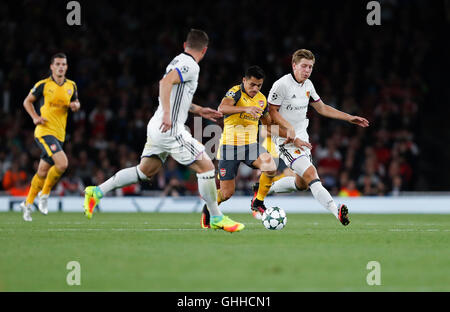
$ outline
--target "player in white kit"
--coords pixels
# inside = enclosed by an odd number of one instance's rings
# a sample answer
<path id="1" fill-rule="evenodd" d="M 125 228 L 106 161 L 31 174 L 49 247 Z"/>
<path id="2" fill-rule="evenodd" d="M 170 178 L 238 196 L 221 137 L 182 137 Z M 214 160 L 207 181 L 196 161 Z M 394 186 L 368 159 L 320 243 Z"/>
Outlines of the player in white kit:
<path id="1" fill-rule="evenodd" d="M 309 104 L 320 114 L 326 117 L 344 120 L 362 127 L 369 127 L 369 122 L 364 118 L 347 114 L 323 103 L 309 78 L 311 74 L 315 60 L 313 53 L 308 50 L 302 49 L 295 52 L 292 59 L 292 73 L 283 76 L 273 84 L 268 97 L 269 105 L 269 112 L 273 122 L 283 128 L 286 137 L 277 136 L 272 133 L 272 137 L 285 164 L 295 172 L 295 177 L 285 177 L 273 183 L 269 193 L 283 193 L 310 189 L 315 199 L 324 207 L 334 214 L 339 221 L 345 226 L 349 224 L 348 211 L 347 207 L 342 204 L 338 207 L 328 191 L 323 187 L 311 158 L 311 147 L 307 130 L 308 125 L 307 112 Z"/>
<path id="2" fill-rule="evenodd" d="M 158 172 L 169 155 L 181 164 L 187 166 L 197 172 L 199 193 L 201 197 L 205 202 L 211 215 L 211 229 L 222 229 L 228 232 L 236 232 L 243 229 L 244 225 L 234 221 L 222 214 L 217 205 L 217 192 L 215 180 L 215 169 L 211 160 L 205 152 L 205 147 L 195 139 L 191 135 L 185 128 L 185 123 L 189 112 L 195 113 L 201 116 L 215 121 L 223 115 L 219 112 L 209 108 L 204 108 L 192 103 L 193 96 L 197 88 L 199 72 L 200 68 L 198 64 L 203 58 L 206 52 L 209 39 L 206 33 L 200 30 L 191 29 L 184 44 L 184 52 L 175 57 L 166 68 L 166 73 L 160 82 L 159 95 L 159 105 L 154 115 L 148 123 L 147 132 L 147 141 L 141 156 L 141 161 L 138 166 L 122 169 L 107 181 L 98 186 L 90 186 L 85 189 L 85 200 L 84 205 L 85 215 L 90 219 L 101 198 L 109 191 L 149 179 Z"/>

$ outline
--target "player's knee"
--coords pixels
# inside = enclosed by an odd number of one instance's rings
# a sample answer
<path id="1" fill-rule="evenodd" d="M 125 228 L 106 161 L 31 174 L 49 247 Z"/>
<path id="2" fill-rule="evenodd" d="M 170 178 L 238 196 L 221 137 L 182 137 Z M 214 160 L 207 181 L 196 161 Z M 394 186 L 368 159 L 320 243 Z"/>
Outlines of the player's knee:
<path id="1" fill-rule="evenodd" d="M 47 176 L 49 169 L 50 168 L 38 168 L 37 173 L 37 175 L 41 178 L 45 178 Z"/>
<path id="2" fill-rule="evenodd" d="M 306 181 L 298 176 L 296 176 L 295 183 L 296 188 L 300 191 L 304 191 L 308 189 L 308 184 L 305 182 Z"/>
<path id="3" fill-rule="evenodd" d="M 221 196 L 223 200 L 223 201 L 227 200 L 232 197 L 233 193 L 234 195 L 235 190 L 222 190 L 221 188 Z"/>
<path id="4" fill-rule="evenodd" d="M 277 173 L 276 168 L 273 170 L 263 172 L 267 175 L 267 176 L 272 178 L 276 176 Z"/>
<path id="5" fill-rule="evenodd" d="M 155 175 L 157 171 L 157 170 L 154 169 L 156 168 L 152 168 L 148 166 L 138 166 L 139 171 L 138 172 L 139 178 L 144 179 L 149 179 Z"/>
<path id="6" fill-rule="evenodd" d="M 56 169 L 60 172 L 65 172 L 68 166 L 68 162 L 66 161 L 67 162 L 62 161 L 64 162 L 55 163 L 55 165 Z"/>
<path id="7" fill-rule="evenodd" d="M 312 164 L 311 166 L 306 169 L 303 174 L 303 180 L 307 183 L 311 182 L 313 180 L 318 178 L 317 173 L 317 172 Z"/>
<path id="8" fill-rule="evenodd" d="M 203 165 L 201 169 L 202 173 L 205 172 L 206 172 L 210 171 L 215 170 L 214 164 L 210 161 L 211 162 L 207 162 L 204 166 Z"/>
<path id="9" fill-rule="evenodd" d="M 265 172 L 267 175 L 271 176 L 275 176 L 277 168 L 275 162 L 271 156 L 269 155 L 262 155 L 261 158 L 261 171 Z"/>

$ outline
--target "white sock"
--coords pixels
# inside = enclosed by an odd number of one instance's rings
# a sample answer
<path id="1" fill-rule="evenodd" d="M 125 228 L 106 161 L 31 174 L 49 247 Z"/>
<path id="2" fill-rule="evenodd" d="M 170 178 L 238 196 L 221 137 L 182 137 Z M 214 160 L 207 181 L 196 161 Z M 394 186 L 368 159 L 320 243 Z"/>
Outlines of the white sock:
<path id="1" fill-rule="evenodd" d="M 312 194 L 317 201 L 324 207 L 334 214 L 337 219 L 338 217 L 338 210 L 336 205 L 334 201 L 329 192 L 325 189 L 321 183 L 321 182 L 318 181 L 311 184 L 310 183 L 310 187 Z"/>
<path id="2" fill-rule="evenodd" d="M 109 179 L 100 185 L 99 186 L 103 193 L 104 194 L 115 189 L 125 187 L 125 186 L 139 182 L 139 181 L 148 180 L 145 174 L 136 166 L 134 167 L 127 168 L 119 171 L 113 176 Z"/>
<path id="3" fill-rule="evenodd" d="M 288 176 L 280 179 L 273 183 L 268 193 L 268 195 L 275 193 L 288 193 L 296 191 L 298 191 L 295 184 L 295 176 Z"/>
<path id="4" fill-rule="evenodd" d="M 215 178 L 215 172 L 216 171 L 212 170 L 204 173 L 197 174 L 198 182 L 198 187 L 200 195 L 205 202 L 209 211 L 211 216 L 221 216 L 222 214 L 218 207 L 217 200 L 217 192 Z"/>

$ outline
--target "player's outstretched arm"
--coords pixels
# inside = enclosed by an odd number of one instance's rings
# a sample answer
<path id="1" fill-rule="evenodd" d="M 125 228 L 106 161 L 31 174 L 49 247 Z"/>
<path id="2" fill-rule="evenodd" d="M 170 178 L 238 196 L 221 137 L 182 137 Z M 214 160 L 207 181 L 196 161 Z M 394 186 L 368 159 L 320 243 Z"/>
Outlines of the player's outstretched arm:
<path id="1" fill-rule="evenodd" d="M 351 115 L 336 109 L 328 105 L 327 105 L 320 100 L 316 102 L 311 104 L 318 113 L 326 117 L 337 119 L 344 120 L 362 127 L 368 127 L 369 123 L 367 119 L 357 116 Z"/>
<path id="2" fill-rule="evenodd" d="M 192 103 L 190 107 L 189 112 L 196 114 L 202 117 L 212 121 L 217 122 L 217 119 L 223 117 L 222 113 L 216 110 L 207 107 L 203 107 Z"/>
<path id="3" fill-rule="evenodd" d="M 25 109 L 32 119 L 34 124 L 36 125 L 43 124 L 47 121 L 46 119 L 38 115 L 35 109 L 33 104 L 36 100 L 37 99 L 31 92 L 25 99 L 23 103 L 23 105 Z"/>

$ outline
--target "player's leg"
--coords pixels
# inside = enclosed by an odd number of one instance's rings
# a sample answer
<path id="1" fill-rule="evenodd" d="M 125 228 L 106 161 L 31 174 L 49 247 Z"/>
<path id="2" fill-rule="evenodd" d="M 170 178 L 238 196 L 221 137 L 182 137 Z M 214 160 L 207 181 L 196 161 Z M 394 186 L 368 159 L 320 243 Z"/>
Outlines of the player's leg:
<path id="1" fill-rule="evenodd" d="M 51 156 L 54 163 L 54 165 L 49 168 L 43 187 L 40 193 L 38 194 L 39 200 L 38 206 L 40 211 L 46 214 L 48 210 L 47 208 L 48 204 L 48 199 L 51 191 L 56 184 L 64 173 L 67 168 L 68 164 L 68 160 L 66 155 L 62 149 Z"/>
<path id="2" fill-rule="evenodd" d="M 297 191 L 303 191 L 308 189 L 308 185 L 303 178 L 298 175 L 299 174 L 294 174 L 293 176 L 284 174 L 282 178 L 275 181 L 274 182 L 271 187 L 268 193 L 268 194 L 279 193 L 289 193 Z"/>
<path id="3" fill-rule="evenodd" d="M 22 208 L 23 216 L 24 221 L 32 221 L 31 215 L 32 211 L 32 206 L 36 197 L 43 187 L 48 171 L 52 165 L 47 161 L 41 158 L 37 171 L 33 177 L 31 181 L 31 185 L 29 190 L 25 201 L 21 203 L 20 207 Z M 45 214 L 45 211 L 40 211 Z"/>
<path id="4" fill-rule="evenodd" d="M 219 151 L 218 158 L 220 159 L 218 165 L 219 172 L 218 177 L 220 181 L 220 186 L 217 192 L 217 201 L 218 205 L 227 200 L 234 194 L 235 190 L 235 179 L 237 172 L 239 166 L 241 161 L 237 159 L 237 150 L 236 146 L 224 145 L 219 146 Z M 210 213 L 205 203 L 202 210 L 201 221 L 201 228 L 210 228 Z"/>
<path id="5" fill-rule="evenodd" d="M 192 164 L 188 167 L 197 172 L 198 182 L 198 187 L 201 198 L 205 201 L 210 214 L 210 226 L 214 229 L 222 229 L 228 232 L 235 232 L 240 231 L 246 227 L 242 224 L 234 221 L 228 217 L 223 215 L 218 206 L 217 201 L 217 192 L 215 178 L 215 171 L 213 163 L 206 153 L 202 153 L 202 155 Z"/>
<path id="6" fill-rule="evenodd" d="M 267 195 L 270 188 L 276 175 L 276 166 L 275 162 L 272 157 L 268 152 L 264 152 L 252 163 L 253 167 L 260 169 L 262 172 L 260 176 L 259 181 L 258 189 L 254 191 L 254 194 L 251 203 L 251 207 L 254 218 L 260 219 L 266 208 L 264 204 L 264 200 Z"/>
<path id="7" fill-rule="evenodd" d="M 35 193 L 37 190 L 38 200 L 38 207 L 40 212 L 44 214 L 48 214 L 48 198 L 52 188 L 56 185 L 62 175 L 65 171 L 68 165 L 67 157 L 62 148 L 63 142 L 58 140 L 53 136 L 47 135 L 42 137 L 36 137 L 35 140 L 42 151 L 40 164 L 39 165 L 37 174 L 33 178 L 32 184 L 35 186 L 30 189 L 31 191 L 27 197 L 27 202 L 31 204 L 34 200 L 36 195 Z"/>
<path id="8" fill-rule="evenodd" d="M 89 219 L 92 218 L 93 211 L 105 194 L 115 189 L 124 187 L 142 181 L 148 180 L 158 172 L 162 166 L 163 161 L 159 156 L 153 155 L 142 157 L 139 165 L 132 167 L 123 169 L 119 171 L 106 181 L 98 186 L 88 186 L 85 190 L 85 200 L 84 204 L 85 214 Z"/>
<path id="9" fill-rule="evenodd" d="M 220 187 L 217 191 L 217 201 L 218 205 L 232 197 L 235 191 L 235 180 L 233 175 L 233 178 L 228 180 L 220 180 Z M 208 209 L 206 203 L 203 207 L 202 211 L 201 222 L 201 227 L 204 228 L 210 228 L 210 213 Z"/>
<path id="10" fill-rule="evenodd" d="M 285 163 L 282 159 L 278 158 L 274 158 L 275 163 L 278 164 L 277 167 L 277 172 L 279 172 L 272 180 L 272 186 L 271 186 L 267 195 L 273 195 L 271 194 L 276 193 L 278 192 L 274 192 L 274 186 L 277 182 L 278 181 L 286 177 L 295 177 L 295 173 L 288 167 L 287 167 Z M 252 185 L 252 189 L 253 193 L 258 192 L 259 186 L 259 181 Z M 296 189 L 291 190 L 295 192 Z M 284 191 L 287 192 L 291 192 L 289 191 Z"/>
<path id="11" fill-rule="evenodd" d="M 302 155 L 296 159 L 292 162 L 291 167 L 298 175 L 302 177 L 309 187 L 313 196 L 320 204 L 331 212 L 344 226 L 349 224 L 348 211 L 347 207 L 344 205 L 340 205 L 338 208 L 332 197 L 326 188 L 324 188 L 318 176 L 316 168 L 312 164 L 309 159 L 306 155 Z"/>

